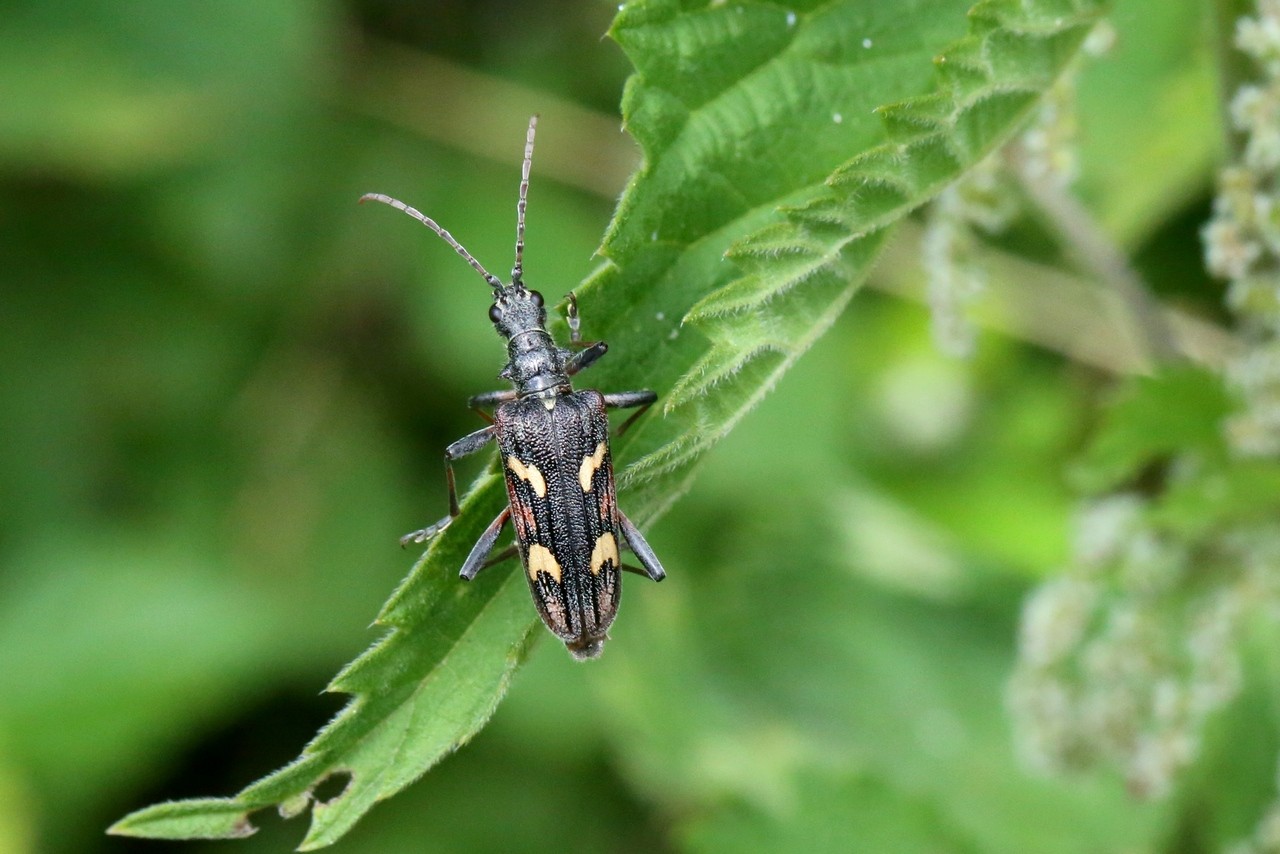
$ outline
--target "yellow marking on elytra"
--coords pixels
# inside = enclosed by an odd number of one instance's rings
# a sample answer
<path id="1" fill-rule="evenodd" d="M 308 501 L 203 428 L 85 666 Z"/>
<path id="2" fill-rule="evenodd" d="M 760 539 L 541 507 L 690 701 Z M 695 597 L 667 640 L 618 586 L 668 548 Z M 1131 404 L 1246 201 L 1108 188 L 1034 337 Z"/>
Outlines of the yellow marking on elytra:
<path id="1" fill-rule="evenodd" d="M 509 455 L 507 459 L 507 467 L 517 478 L 527 481 L 539 498 L 545 497 L 547 492 L 547 485 L 544 476 L 536 466 L 531 464 L 526 465 L 514 455 Z"/>
<path id="2" fill-rule="evenodd" d="M 579 481 L 583 492 L 590 492 L 592 488 L 592 480 L 595 473 L 603 463 L 606 450 L 606 443 L 602 441 L 597 446 L 593 453 L 584 457 L 579 470 Z"/>
<path id="3" fill-rule="evenodd" d="M 620 566 L 619 554 L 616 540 L 612 532 L 606 532 L 597 539 L 591 555 L 590 570 L 594 575 L 599 575 L 605 563 L 611 560 L 615 568 Z"/>
<path id="4" fill-rule="evenodd" d="M 529 547 L 527 555 L 527 564 L 529 577 L 535 581 L 539 572 L 544 572 L 551 576 L 558 584 L 561 579 L 562 569 L 559 563 L 549 549 L 539 544 L 535 544 Z"/>

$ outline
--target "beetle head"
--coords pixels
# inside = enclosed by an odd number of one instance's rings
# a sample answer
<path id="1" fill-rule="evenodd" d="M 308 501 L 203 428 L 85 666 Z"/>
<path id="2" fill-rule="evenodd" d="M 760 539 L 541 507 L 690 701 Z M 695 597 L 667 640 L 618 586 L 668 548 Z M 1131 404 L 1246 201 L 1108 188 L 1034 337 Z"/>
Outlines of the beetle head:
<path id="1" fill-rule="evenodd" d="M 529 331 L 545 331 L 546 314 L 543 297 L 538 291 L 525 288 L 522 283 L 516 282 L 495 290 L 494 302 L 489 311 L 489 318 L 499 333 L 509 340 Z"/>

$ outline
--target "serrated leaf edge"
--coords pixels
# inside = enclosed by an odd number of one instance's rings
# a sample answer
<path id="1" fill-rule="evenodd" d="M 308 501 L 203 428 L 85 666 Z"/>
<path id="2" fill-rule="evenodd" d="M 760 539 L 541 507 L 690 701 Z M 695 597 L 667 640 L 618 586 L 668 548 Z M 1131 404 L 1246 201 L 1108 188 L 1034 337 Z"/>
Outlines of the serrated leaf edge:
<path id="1" fill-rule="evenodd" d="M 877 108 L 890 140 L 857 155 L 826 178 L 825 189 L 805 205 L 777 210 L 804 235 L 789 246 L 773 241 L 765 257 L 791 253 L 814 255 L 814 244 L 823 242 L 812 233 L 814 224 L 846 227 L 848 232 L 830 242 L 809 267 L 772 280 L 772 287 L 746 289 L 743 284 L 752 274 L 740 276 L 700 300 L 685 315 L 684 320 L 712 339 L 713 347 L 676 382 L 663 407 L 668 413 L 705 395 L 771 347 L 756 346 L 733 356 L 725 366 L 725 355 L 733 350 L 731 337 L 718 326 L 732 316 L 760 309 L 830 265 L 853 243 L 895 223 L 925 203 L 1015 133 L 1021 123 L 1013 122 L 975 148 L 959 135 L 964 122 L 988 102 L 1009 95 L 1041 96 L 1068 64 L 1062 62 L 1048 78 L 995 79 L 996 67 L 991 57 L 997 38 L 1007 34 L 1038 41 L 1078 32 L 1080 42 L 1103 12 L 1103 4 L 1084 1 L 1073 4 L 1074 15 L 1037 16 L 1039 3 L 1017 3 L 1010 0 L 984 0 L 970 9 L 971 32 L 935 59 L 941 91 Z M 908 178 L 915 172 L 901 169 L 886 172 L 877 167 L 885 163 L 908 164 L 915 153 L 940 142 L 960 166 L 950 176 L 919 187 Z M 906 200 L 870 218 L 851 220 L 831 212 L 873 187 L 901 194 Z M 726 258 L 739 262 L 763 255 L 751 243 L 775 236 L 776 222 L 740 239 L 726 251 Z M 958 66 L 982 77 L 981 87 L 958 87 L 952 73 Z M 658 462 L 669 454 L 661 448 L 651 453 L 659 472 L 667 466 Z M 940 96 L 950 100 L 948 113 L 938 109 Z M 905 132 L 912 127 L 921 129 L 915 135 Z M 751 282 L 765 281 L 757 273 Z M 1030 113 L 1030 102 L 1022 111 Z"/>

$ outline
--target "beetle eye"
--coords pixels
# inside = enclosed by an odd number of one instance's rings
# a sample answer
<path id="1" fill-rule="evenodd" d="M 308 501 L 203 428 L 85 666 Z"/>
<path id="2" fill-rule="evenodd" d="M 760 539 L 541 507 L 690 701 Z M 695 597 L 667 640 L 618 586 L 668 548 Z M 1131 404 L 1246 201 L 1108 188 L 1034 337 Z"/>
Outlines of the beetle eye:
<path id="1" fill-rule="evenodd" d="M 502 311 L 498 305 L 494 303 L 489 310 L 489 318 L 492 323 L 498 323 L 502 316 Z"/>
<path id="2" fill-rule="evenodd" d="M 544 299 L 540 292 L 530 289 L 529 294 L 536 306 L 541 307 L 544 305 Z"/>

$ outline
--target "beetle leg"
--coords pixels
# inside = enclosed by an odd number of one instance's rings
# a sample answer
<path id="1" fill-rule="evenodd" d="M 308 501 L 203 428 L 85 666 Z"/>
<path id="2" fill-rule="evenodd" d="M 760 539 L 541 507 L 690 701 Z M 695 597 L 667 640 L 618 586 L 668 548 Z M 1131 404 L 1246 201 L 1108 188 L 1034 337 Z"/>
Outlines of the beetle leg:
<path id="1" fill-rule="evenodd" d="M 496 541 L 503 527 L 509 519 L 511 511 L 507 506 L 491 523 L 476 542 L 464 563 L 459 573 L 461 578 L 470 581 L 483 569 L 498 561 L 488 559 Z"/>
<path id="2" fill-rule="evenodd" d="M 580 324 L 581 323 L 578 310 L 576 296 L 572 291 L 565 295 L 568 302 L 566 313 L 566 320 L 569 327 L 571 342 L 576 345 L 581 343 Z"/>
<path id="3" fill-rule="evenodd" d="M 619 511 L 618 516 L 624 538 L 630 550 L 639 560 L 643 567 L 643 573 L 655 582 L 662 581 L 666 575 L 665 571 L 657 557 L 643 536 L 636 527 L 624 514 Z M 631 567 L 622 567 L 627 570 Z"/>
<path id="4" fill-rule="evenodd" d="M 603 341 L 585 342 L 581 340 L 580 323 L 576 296 L 571 292 L 566 295 L 568 302 L 566 318 L 570 331 L 570 341 L 573 346 L 581 349 L 572 355 L 565 366 L 565 371 L 568 376 L 572 376 L 591 365 L 605 354 L 608 349 L 607 343 Z"/>
<path id="5" fill-rule="evenodd" d="M 490 423 L 494 423 L 494 418 L 484 409 L 495 407 L 500 404 L 516 399 L 517 394 L 513 389 L 492 391 L 473 396 L 468 399 L 468 406 L 480 416 Z"/>
<path id="6" fill-rule="evenodd" d="M 571 376 L 588 367 L 604 355 L 609 348 L 605 341 L 588 342 L 585 348 L 572 355 L 567 362 L 565 368 L 566 375 Z"/>
<path id="7" fill-rule="evenodd" d="M 620 564 L 620 570 L 647 578 L 650 578 L 648 571 L 640 567 L 633 566 L 628 564 Z"/>
<path id="8" fill-rule="evenodd" d="M 638 391 L 613 393 L 603 395 L 605 407 L 624 409 L 635 407 L 639 407 L 621 426 L 617 431 L 617 435 L 621 436 L 657 399 L 657 394 L 650 390 L 642 390 Z"/>
<path id="9" fill-rule="evenodd" d="M 496 565 L 512 558 L 518 556 L 518 548 L 517 544 L 513 543 L 495 554 L 491 554 L 488 560 L 487 559 L 481 569 L 485 569 L 491 566 Z"/>
<path id="10" fill-rule="evenodd" d="M 516 391 L 512 389 L 506 389 L 487 392 L 473 396 L 468 399 L 468 406 L 473 409 L 478 409 L 482 407 L 492 407 L 498 404 L 510 401 L 516 399 L 517 395 Z"/>
<path id="11" fill-rule="evenodd" d="M 407 534 L 399 540 L 403 548 L 410 543 L 422 543 L 433 537 L 445 529 L 453 519 L 460 515 L 455 478 L 452 462 L 459 458 L 479 451 L 495 437 L 496 429 L 493 425 L 489 425 L 454 442 L 447 447 L 445 453 L 446 478 L 449 502 L 449 515 L 428 527 Z"/>

